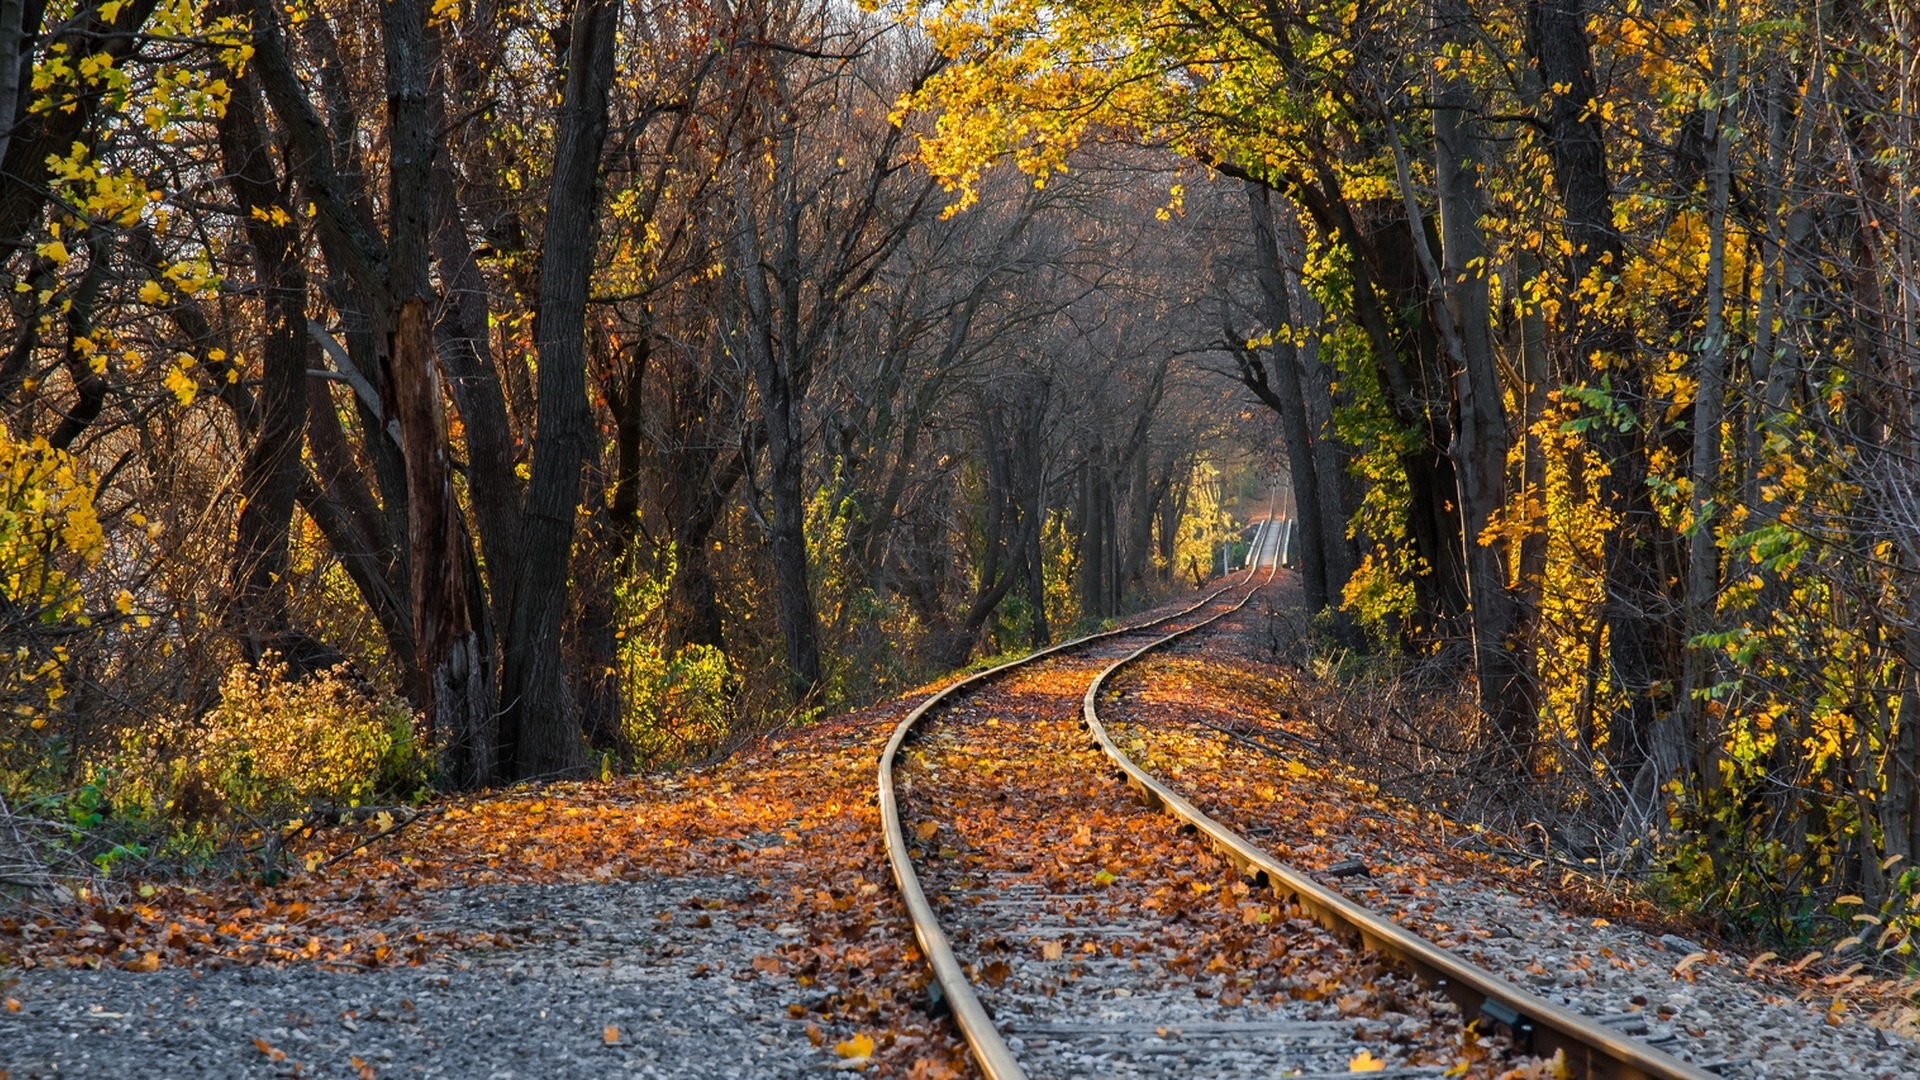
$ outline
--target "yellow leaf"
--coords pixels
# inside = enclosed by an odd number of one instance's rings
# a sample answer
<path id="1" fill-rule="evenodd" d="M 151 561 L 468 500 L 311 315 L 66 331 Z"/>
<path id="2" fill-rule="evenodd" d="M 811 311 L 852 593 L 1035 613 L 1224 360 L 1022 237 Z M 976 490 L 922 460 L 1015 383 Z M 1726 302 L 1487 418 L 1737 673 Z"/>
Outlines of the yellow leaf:
<path id="1" fill-rule="evenodd" d="M 1349 1071 L 1355 1073 L 1383 1071 L 1386 1067 L 1386 1062 L 1372 1055 L 1370 1051 L 1364 1050 L 1349 1060 Z"/>
<path id="2" fill-rule="evenodd" d="M 152 973 L 158 971 L 162 963 L 156 952 L 147 952 L 139 959 L 129 962 L 125 966 L 127 970 L 145 973 Z"/>
<path id="3" fill-rule="evenodd" d="M 158 304 L 166 300 L 167 296 L 166 290 L 158 281 L 149 279 L 142 286 L 139 292 L 140 301 L 150 304 Z"/>
<path id="4" fill-rule="evenodd" d="M 859 1034 L 848 1040 L 835 1044 L 835 1052 L 839 1057 L 847 1059 L 870 1057 L 875 1049 L 875 1041 L 871 1036 L 864 1034 Z"/>
<path id="5" fill-rule="evenodd" d="M 1462 1060 L 1445 1071 L 1442 1075 L 1445 1077 L 1458 1077 L 1466 1075 L 1471 1066 L 1469 1061 Z"/>
<path id="6" fill-rule="evenodd" d="M 57 265 L 63 265 L 71 258 L 63 242 L 56 239 L 38 247 L 35 252 L 49 259 Z"/>

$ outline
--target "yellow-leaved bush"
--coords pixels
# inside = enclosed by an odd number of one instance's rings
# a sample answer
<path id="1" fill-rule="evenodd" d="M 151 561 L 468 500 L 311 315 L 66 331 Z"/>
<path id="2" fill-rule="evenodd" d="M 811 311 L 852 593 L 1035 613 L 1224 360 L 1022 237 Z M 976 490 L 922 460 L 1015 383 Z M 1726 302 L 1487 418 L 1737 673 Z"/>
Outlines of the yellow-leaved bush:
<path id="1" fill-rule="evenodd" d="M 622 736 L 632 761 L 654 768 L 696 759 L 719 749 L 732 728 L 740 686 L 724 651 L 698 643 L 670 650 L 660 641 L 655 628 L 677 561 L 676 551 L 670 546 L 658 554 L 653 571 L 629 574 L 614 587 L 614 599 L 620 622 L 617 670 L 613 671 L 624 707 Z"/>
<path id="2" fill-rule="evenodd" d="M 70 455 L 49 445 L 44 438 L 17 440 L 0 428 L 0 615 L 0 767 L 0 779 L 10 789 L 23 782 L 13 768 L 28 768 L 41 756 L 36 748 L 48 734 L 48 717 L 66 694 L 64 671 L 68 658 L 63 635 L 47 632 L 61 626 L 85 626 L 84 600 L 75 575 L 100 561 L 105 546 L 88 478 Z"/>
<path id="3" fill-rule="evenodd" d="M 200 819 L 236 811 L 255 816 L 302 811 L 313 806 L 357 806 L 377 795 L 406 798 L 425 785 L 425 759 L 414 737 L 413 717 L 403 700 L 357 684 L 342 667 L 291 680 L 284 665 L 271 657 L 261 664 L 236 663 L 222 680 L 219 703 L 199 715 L 183 713 L 157 719 L 145 729 L 127 733 L 110 771 L 114 801 L 122 810 Z"/>

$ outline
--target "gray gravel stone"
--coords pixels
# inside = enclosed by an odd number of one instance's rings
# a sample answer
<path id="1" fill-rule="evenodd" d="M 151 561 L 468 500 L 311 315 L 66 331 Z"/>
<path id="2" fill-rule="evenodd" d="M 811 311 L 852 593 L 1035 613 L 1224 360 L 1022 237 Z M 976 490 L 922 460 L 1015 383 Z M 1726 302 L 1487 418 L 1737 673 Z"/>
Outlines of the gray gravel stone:
<path id="1" fill-rule="evenodd" d="M 831 1053 L 812 1047 L 800 1022 L 784 1019 L 792 982 L 761 976 L 750 964 L 786 939 L 739 917 L 752 885 L 735 879 L 682 879 L 599 885 L 501 886 L 451 890 L 429 896 L 396 929 L 445 925 L 510 932 L 525 945 L 423 966 L 340 974 L 307 966 L 160 971 L 23 971 L 7 993 L 23 1003 L 20 1012 L 0 1011 L 0 1065 L 14 1077 L 207 1077 L 354 1076 L 356 1056 L 380 1077 L 437 1076 L 488 1078 L 669 1077 L 759 1078 L 817 1074 L 832 1061 Z M 685 902 L 695 899 L 729 900 L 699 928 Z M 613 1045 L 605 1040 L 607 1026 L 619 1029 Z"/>

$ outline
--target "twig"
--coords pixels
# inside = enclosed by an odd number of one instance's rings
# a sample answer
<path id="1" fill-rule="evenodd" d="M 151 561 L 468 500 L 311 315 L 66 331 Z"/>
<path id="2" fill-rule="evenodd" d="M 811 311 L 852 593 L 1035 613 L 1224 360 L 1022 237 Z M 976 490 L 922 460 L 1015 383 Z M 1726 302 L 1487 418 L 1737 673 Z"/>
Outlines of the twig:
<path id="1" fill-rule="evenodd" d="M 402 820 L 393 827 L 365 839 L 321 864 L 321 868 L 329 868 L 381 840 L 396 836 L 416 822 L 425 818 L 436 815 L 445 808 L 441 806 L 435 806 L 417 812 Z"/>

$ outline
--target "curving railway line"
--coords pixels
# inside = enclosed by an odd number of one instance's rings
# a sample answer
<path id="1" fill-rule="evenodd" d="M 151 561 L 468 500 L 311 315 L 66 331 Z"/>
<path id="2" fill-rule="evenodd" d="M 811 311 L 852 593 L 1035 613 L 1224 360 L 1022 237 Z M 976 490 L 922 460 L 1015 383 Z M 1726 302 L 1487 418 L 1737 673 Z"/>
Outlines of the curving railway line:
<path id="1" fill-rule="evenodd" d="M 1560 1052 L 1576 1077 L 1703 1079 L 1715 1075 L 1513 985 L 1345 898 L 1202 813 L 1167 782 L 1138 768 L 1106 733 L 1098 709 L 1104 685 L 1123 667 L 1240 609 L 1279 572 L 1266 543 L 1256 543 L 1248 571 L 1189 607 L 1147 622 L 1057 645 L 966 678 L 931 696 L 899 724 L 880 759 L 879 797 L 888 858 L 933 977 L 929 996 L 951 1012 L 981 1071 L 995 1080 L 1032 1076 L 1343 1076 L 1363 1070 L 1385 1077 L 1440 1076 L 1457 1060 L 1463 1024 L 1504 1035 L 1514 1047 L 1545 1058 Z"/>

